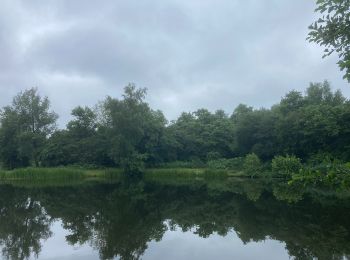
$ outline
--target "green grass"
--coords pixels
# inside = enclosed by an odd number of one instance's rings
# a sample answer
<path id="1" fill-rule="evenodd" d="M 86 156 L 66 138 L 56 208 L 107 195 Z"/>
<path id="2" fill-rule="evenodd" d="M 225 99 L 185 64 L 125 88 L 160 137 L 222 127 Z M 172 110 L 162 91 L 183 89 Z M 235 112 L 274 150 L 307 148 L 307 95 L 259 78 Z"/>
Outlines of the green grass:
<path id="1" fill-rule="evenodd" d="M 21 168 L 8 171 L 4 170 L 0 170 L 0 181 L 9 180 L 36 180 L 59 179 L 65 179 L 70 180 L 88 178 L 103 178 L 111 179 L 118 178 L 124 172 L 120 169 L 115 169 L 111 168 L 105 169 L 87 169 L 75 167 L 44 168 L 34 168 L 31 167 L 27 168 Z M 144 171 L 145 176 L 156 177 L 189 177 L 215 178 L 220 177 L 248 177 L 243 171 L 236 171 L 224 169 L 198 168 L 149 168 Z"/>
<path id="2" fill-rule="evenodd" d="M 154 168 L 156 169 L 150 168 L 152 169 L 147 169 L 145 170 L 145 174 L 150 175 L 167 175 L 176 176 L 201 175 L 204 173 L 205 169 L 199 168 Z"/>
<path id="3" fill-rule="evenodd" d="M 223 169 L 199 168 L 151 168 L 145 170 L 145 174 L 147 175 L 168 176 L 191 176 L 212 177 L 229 177 L 227 176 L 236 177 L 246 177 L 247 175 L 243 172 L 229 170 Z"/>
<path id="4" fill-rule="evenodd" d="M 119 176 L 123 171 L 120 169 L 87 169 L 71 167 L 47 168 L 34 168 L 30 167 L 28 168 L 24 168 L 16 169 L 8 171 L 4 170 L 0 170 L 0 180 L 34 180 L 57 179 L 69 179 L 92 178 L 114 178 Z M 225 171 L 219 170 L 213 170 L 201 168 L 196 169 L 192 168 L 158 168 L 156 169 L 146 169 L 145 172 L 146 175 L 159 176 L 205 176 L 211 174 L 215 175 L 217 174 L 222 175 L 226 175 Z"/>
<path id="5" fill-rule="evenodd" d="M 18 187 L 29 188 L 35 188 L 58 187 L 64 187 L 88 185 L 92 185 L 104 183 L 117 183 L 120 181 L 117 179 L 100 178 L 96 178 L 90 177 L 92 178 L 76 178 L 72 179 L 66 178 L 61 178 L 39 179 L 8 179 L 0 180 L 1 185 L 8 184 L 12 186 Z"/>
<path id="6" fill-rule="evenodd" d="M 71 178 L 79 178 L 83 176 L 83 171 L 78 169 L 60 168 L 19 168 L 21 169 L 17 169 L 9 171 L 1 171 L 0 174 L 0 179 L 4 180 L 21 179 L 30 179 L 34 180 L 37 179 L 60 178 L 64 177 Z"/>
<path id="7" fill-rule="evenodd" d="M 0 170 L 0 180 L 35 180 L 58 179 L 67 179 L 74 180 L 72 179 L 93 178 L 112 178 L 118 176 L 121 171 L 122 170 L 114 169 L 86 170 L 79 168 L 59 167 L 61 168 L 34 168 L 28 167 L 30 168 L 23 168 L 11 170 L 10 171 Z"/>

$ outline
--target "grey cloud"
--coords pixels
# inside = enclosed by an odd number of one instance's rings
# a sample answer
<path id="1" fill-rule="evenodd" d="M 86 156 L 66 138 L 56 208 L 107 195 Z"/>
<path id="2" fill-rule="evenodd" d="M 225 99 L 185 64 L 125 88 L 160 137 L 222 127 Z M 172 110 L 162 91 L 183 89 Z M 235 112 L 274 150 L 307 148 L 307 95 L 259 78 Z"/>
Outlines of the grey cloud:
<path id="1" fill-rule="evenodd" d="M 163 110 L 169 119 L 173 119 L 183 111 L 192 111 L 203 106 L 212 110 L 223 108 L 229 113 L 240 103 L 247 103 L 256 107 L 269 106 L 279 101 L 280 97 L 292 89 L 303 91 L 311 81 L 329 79 L 334 87 L 342 89 L 345 95 L 350 96 L 350 86 L 342 79 L 334 57 L 322 59 L 322 49 L 306 41 L 307 26 L 316 18 L 313 1 L 295 0 L 250 1 L 230 0 L 214 1 L 210 0 L 192 1 L 177 0 L 161 1 L 85 1 L 81 0 L 15 1 L 3 0 L 0 18 L 0 48 L 2 56 L 0 63 L 0 105 L 7 104 L 14 92 L 37 84 L 42 94 L 49 95 L 55 110 L 61 115 L 60 123 L 62 127 L 69 118 L 69 112 L 76 104 L 92 105 L 107 95 L 120 96 L 123 87 L 130 81 L 149 89 L 148 100 L 153 108 Z"/>

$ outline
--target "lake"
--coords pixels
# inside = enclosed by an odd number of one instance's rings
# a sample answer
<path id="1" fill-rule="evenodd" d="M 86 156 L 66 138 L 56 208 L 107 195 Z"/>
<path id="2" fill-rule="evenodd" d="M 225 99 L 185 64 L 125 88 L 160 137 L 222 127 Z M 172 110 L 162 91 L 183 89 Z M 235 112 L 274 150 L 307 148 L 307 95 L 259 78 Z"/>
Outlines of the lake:
<path id="1" fill-rule="evenodd" d="M 0 185 L 0 245 L 3 259 L 165 259 L 350 259 L 350 198 L 347 192 L 330 192 L 326 190 L 286 185 L 280 181 L 274 181 L 233 178 L 229 179 L 217 178 L 206 179 L 191 177 L 153 177 L 147 178 L 123 178 L 116 180 L 88 180 L 77 183 L 61 182 L 12 183 Z"/>

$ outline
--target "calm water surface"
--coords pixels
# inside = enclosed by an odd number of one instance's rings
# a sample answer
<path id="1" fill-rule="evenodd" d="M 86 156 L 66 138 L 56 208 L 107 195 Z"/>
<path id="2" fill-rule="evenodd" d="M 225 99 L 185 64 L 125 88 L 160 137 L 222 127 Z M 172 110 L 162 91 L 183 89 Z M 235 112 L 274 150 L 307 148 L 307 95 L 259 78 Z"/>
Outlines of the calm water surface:
<path id="1" fill-rule="evenodd" d="M 145 180 L 122 180 L 111 182 L 86 182 L 75 185 L 55 185 L 35 184 L 31 185 L 11 184 L 0 185 L 0 243 L 3 259 L 246 259 L 350 259 L 350 200 L 346 193 L 335 193 L 319 190 L 309 190 L 302 192 L 300 187 L 291 187 L 285 184 L 262 181 L 230 179 L 220 180 L 206 180 L 191 178 L 149 178 Z"/>

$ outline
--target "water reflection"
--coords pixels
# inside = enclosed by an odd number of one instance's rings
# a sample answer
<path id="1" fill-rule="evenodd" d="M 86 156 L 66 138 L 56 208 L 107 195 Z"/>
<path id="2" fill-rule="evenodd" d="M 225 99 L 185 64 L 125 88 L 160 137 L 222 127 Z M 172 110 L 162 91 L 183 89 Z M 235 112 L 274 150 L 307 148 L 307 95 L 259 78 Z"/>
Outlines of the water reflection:
<path id="1" fill-rule="evenodd" d="M 350 203 L 345 193 L 338 194 L 317 190 L 310 190 L 304 193 L 300 187 L 264 181 L 244 180 L 207 180 L 172 178 L 150 178 L 134 180 L 123 180 L 113 183 L 88 183 L 72 186 L 54 186 L 26 187 L 15 185 L 0 185 L 0 241 L 3 257 L 7 259 L 26 259 L 31 255 L 38 256 L 47 239 L 56 235 L 51 232 L 53 223 L 59 221 L 67 232 L 65 239 L 66 243 L 74 246 L 88 244 L 98 253 L 100 259 L 110 259 L 117 257 L 124 259 L 139 259 L 145 256 L 149 245 L 164 238 L 175 231 L 179 234 L 190 234 L 205 239 L 213 239 L 213 234 L 225 241 L 229 241 L 233 230 L 242 243 L 241 247 L 246 247 L 253 242 L 261 242 L 267 239 L 283 242 L 289 255 L 295 259 L 348 259 L 350 252 Z M 175 245 L 170 250 L 177 250 Z"/>

